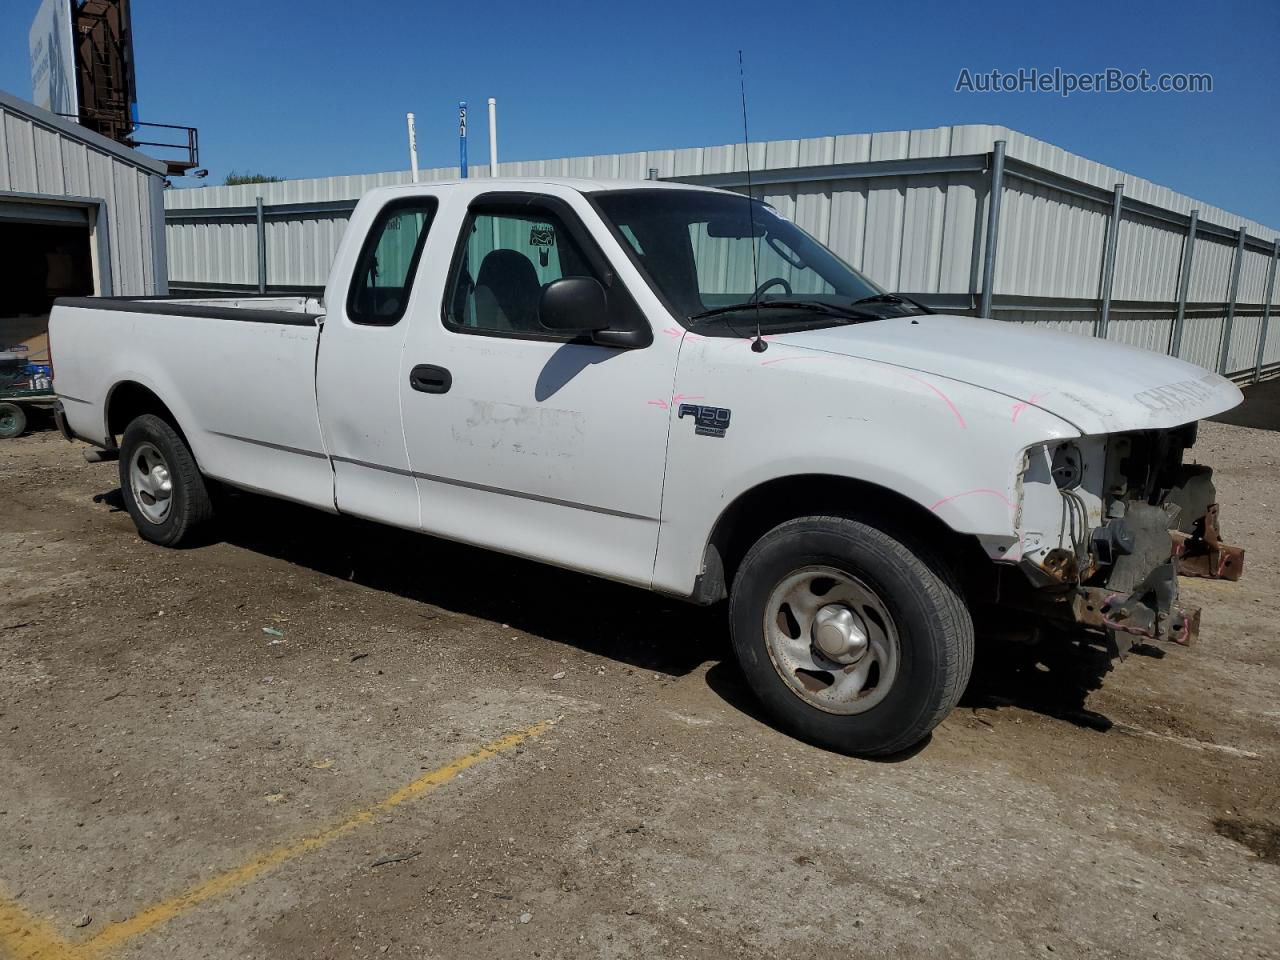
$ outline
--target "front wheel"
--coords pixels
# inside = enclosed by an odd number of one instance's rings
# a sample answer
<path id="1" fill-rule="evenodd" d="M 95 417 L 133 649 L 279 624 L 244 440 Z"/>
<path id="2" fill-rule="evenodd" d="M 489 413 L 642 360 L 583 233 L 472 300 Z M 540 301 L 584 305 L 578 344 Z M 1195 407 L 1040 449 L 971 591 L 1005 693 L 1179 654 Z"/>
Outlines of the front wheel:
<path id="1" fill-rule="evenodd" d="M 939 562 L 925 558 L 885 532 L 866 523 L 835 517 L 809 517 L 786 522 L 766 534 L 749 550 L 736 575 L 729 601 L 734 649 L 751 689 L 784 727 L 802 739 L 839 752 L 868 756 L 896 754 L 918 743 L 947 715 L 962 694 L 972 667 L 974 639 L 971 618 L 953 576 Z"/>
<path id="2" fill-rule="evenodd" d="M 119 464 L 121 488 L 126 507 L 140 534 L 145 539 L 162 546 L 178 546 L 192 541 L 200 529 L 212 516 L 213 510 L 206 484 L 184 439 L 169 423 L 157 416 L 148 414 L 135 418 L 125 429 L 120 446 Z"/>

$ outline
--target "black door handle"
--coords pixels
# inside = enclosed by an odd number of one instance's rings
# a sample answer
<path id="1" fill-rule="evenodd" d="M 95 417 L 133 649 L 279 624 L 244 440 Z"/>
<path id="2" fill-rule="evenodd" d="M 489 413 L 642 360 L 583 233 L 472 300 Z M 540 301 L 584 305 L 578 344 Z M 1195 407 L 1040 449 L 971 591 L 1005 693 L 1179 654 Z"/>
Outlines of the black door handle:
<path id="1" fill-rule="evenodd" d="M 448 370 L 439 366 L 422 364 L 415 366 L 410 373 L 410 384 L 413 389 L 422 392 L 440 394 L 446 393 L 452 385 L 452 376 Z"/>

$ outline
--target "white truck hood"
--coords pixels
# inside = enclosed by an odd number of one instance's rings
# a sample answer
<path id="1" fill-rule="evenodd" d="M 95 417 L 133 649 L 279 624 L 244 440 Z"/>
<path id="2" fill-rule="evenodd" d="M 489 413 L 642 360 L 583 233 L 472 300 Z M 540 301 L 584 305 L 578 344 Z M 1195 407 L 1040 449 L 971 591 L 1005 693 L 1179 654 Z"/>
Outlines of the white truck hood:
<path id="1" fill-rule="evenodd" d="M 788 346 L 887 363 L 978 386 L 1041 408 L 1067 421 L 1086 435 L 1173 427 L 1228 410 L 1242 401 L 1242 394 L 1231 381 L 1185 361 L 1123 344 L 1011 322 L 947 315 L 923 315 L 779 335 L 770 340 Z"/>

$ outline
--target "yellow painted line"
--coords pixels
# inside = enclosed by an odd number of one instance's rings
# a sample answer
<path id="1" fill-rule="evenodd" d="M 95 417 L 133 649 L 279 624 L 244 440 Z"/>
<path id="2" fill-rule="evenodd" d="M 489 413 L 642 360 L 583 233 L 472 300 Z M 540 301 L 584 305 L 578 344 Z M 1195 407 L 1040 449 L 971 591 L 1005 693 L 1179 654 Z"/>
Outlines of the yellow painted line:
<path id="1" fill-rule="evenodd" d="M 111 924 L 83 943 L 72 944 L 58 936 L 51 927 L 10 902 L 0 897 L 0 956 L 8 960 L 90 960 L 165 923 L 193 907 L 245 885 L 257 878 L 372 821 L 376 816 L 437 789 L 466 770 L 547 731 L 553 722 L 543 721 L 494 740 L 477 749 L 423 775 L 377 803 L 355 813 L 335 825 L 267 851 L 244 864 L 213 877 L 115 924 Z"/>
<path id="2" fill-rule="evenodd" d="M 0 956 L 8 960 L 63 960 L 74 956 L 71 946 L 56 931 L 51 925 L 29 913 L 8 897 L 0 894 Z"/>

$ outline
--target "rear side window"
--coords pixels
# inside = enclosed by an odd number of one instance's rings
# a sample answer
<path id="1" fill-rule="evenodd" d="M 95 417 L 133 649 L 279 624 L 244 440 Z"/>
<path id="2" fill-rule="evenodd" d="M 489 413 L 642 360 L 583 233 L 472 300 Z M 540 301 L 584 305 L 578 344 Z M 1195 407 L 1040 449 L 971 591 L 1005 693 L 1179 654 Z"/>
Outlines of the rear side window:
<path id="1" fill-rule="evenodd" d="M 347 310 L 350 320 L 359 324 L 389 326 L 398 323 L 405 313 L 416 268 L 437 207 L 435 198 L 415 197 L 391 202 L 383 209 L 374 223 L 359 256 L 348 299 Z"/>

